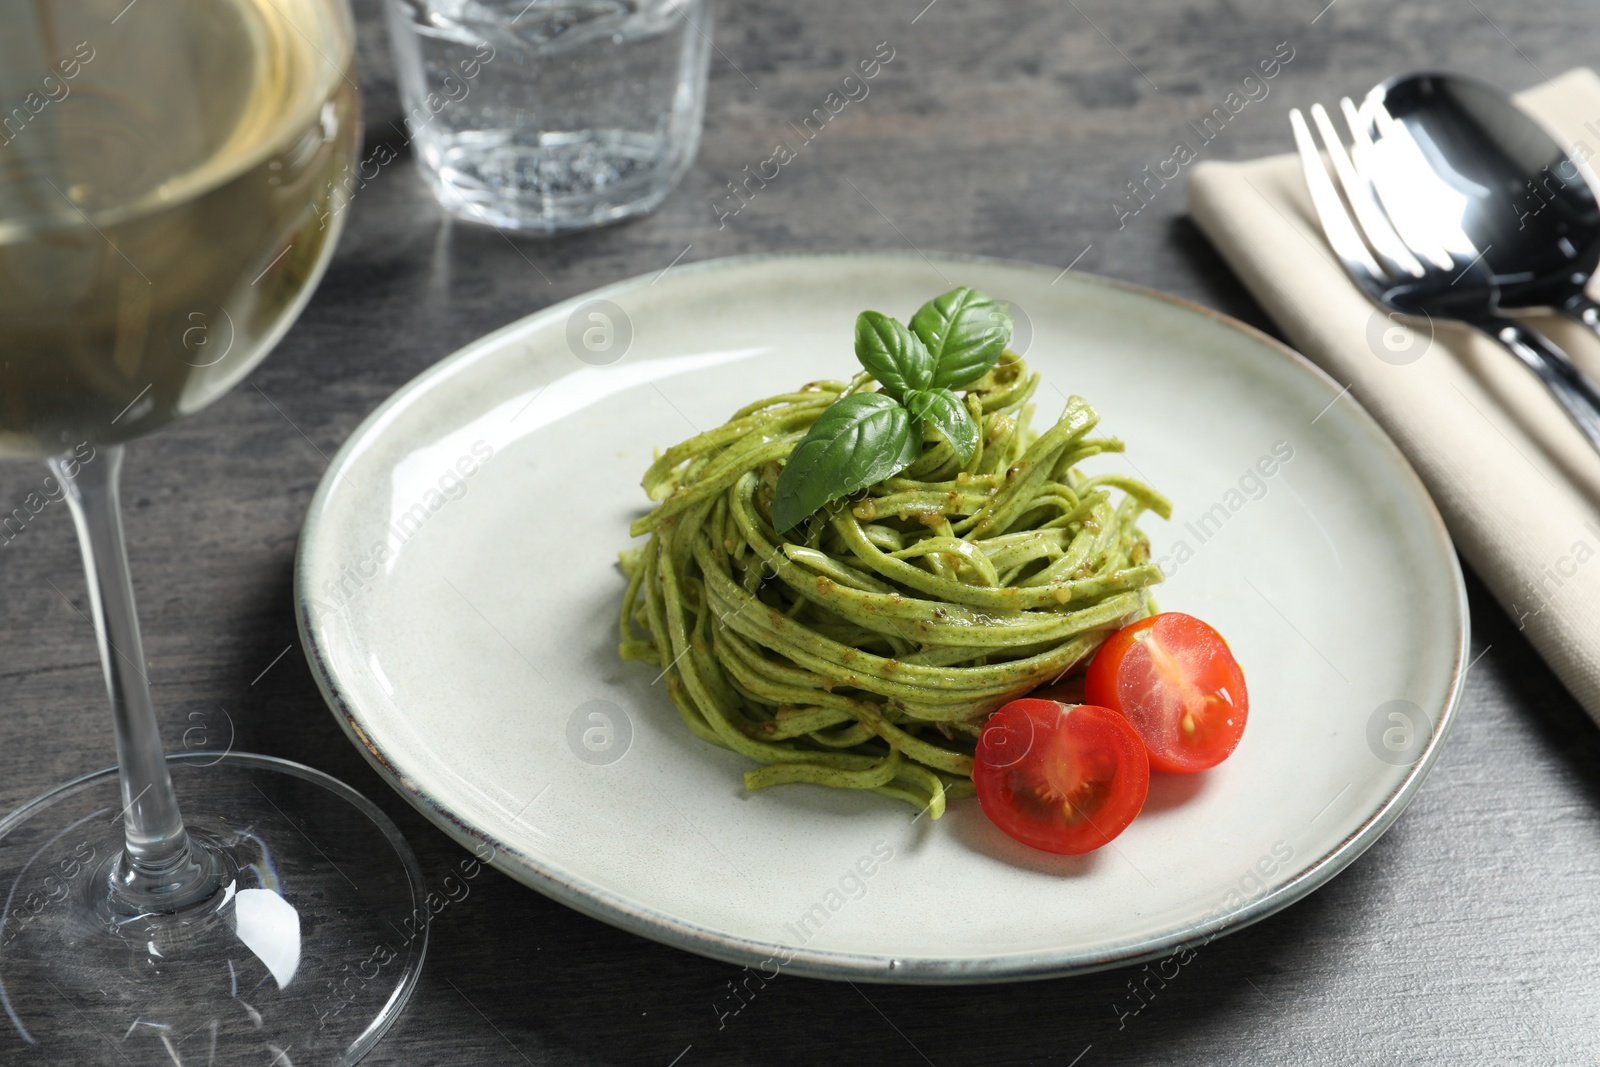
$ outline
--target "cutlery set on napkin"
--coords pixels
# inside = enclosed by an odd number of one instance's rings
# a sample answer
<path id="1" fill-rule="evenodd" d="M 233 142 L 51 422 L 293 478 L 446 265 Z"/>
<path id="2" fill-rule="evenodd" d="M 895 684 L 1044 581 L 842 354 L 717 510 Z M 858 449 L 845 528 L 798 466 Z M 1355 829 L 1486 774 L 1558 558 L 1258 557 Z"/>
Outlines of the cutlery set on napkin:
<path id="1" fill-rule="evenodd" d="M 1385 82 L 1359 103 L 1341 101 L 1344 135 L 1321 104 L 1289 116 L 1299 154 L 1238 163 L 1207 162 L 1197 167 L 1190 184 L 1190 213 L 1293 344 L 1325 369 L 1387 429 L 1429 488 L 1463 556 L 1589 714 L 1600 722 L 1600 386 L 1600 307 L 1584 291 L 1600 258 L 1600 210 L 1589 160 L 1600 154 L 1600 76 L 1579 68 L 1509 99 L 1487 84 L 1453 75 L 1412 75 Z"/>

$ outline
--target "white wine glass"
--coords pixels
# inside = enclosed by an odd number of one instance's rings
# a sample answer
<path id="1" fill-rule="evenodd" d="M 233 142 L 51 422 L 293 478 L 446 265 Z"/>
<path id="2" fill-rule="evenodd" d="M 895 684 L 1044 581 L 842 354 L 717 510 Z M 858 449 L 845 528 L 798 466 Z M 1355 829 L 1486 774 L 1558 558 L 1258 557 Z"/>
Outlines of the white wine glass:
<path id="1" fill-rule="evenodd" d="M 426 949 L 427 917 L 416 860 L 392 823 L 364 797 L 318 771 L 272 758 L 225 751 L 163 755 L 130 584 L 117 497 L 123 443 L 215 401 L 258 363 L 294 321 L 326 268 L 343 220 L 360 133 L 352 16 L 343 0 L 6 0 L 0 17 L 0 157 L 0 457 L 45 457 L 64 490 L 77 528 L 114 725 L 118 766 L 59 787 L 0 820 L 0 1063 L 300 1064 L 353 1063 L 377 1041 L 411 994 Z"/>

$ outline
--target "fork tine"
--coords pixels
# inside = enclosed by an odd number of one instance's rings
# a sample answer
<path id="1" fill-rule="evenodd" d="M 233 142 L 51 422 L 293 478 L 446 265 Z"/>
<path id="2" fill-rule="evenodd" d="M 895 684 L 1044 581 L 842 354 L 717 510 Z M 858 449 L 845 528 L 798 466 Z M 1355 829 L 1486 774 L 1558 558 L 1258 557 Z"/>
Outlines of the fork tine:
<path id="1" fill-rule="evenodd" d="M 1377 255 L 1392 275 L 1409 275 L 1415 278 L 1422 278 L 1425 268 L 1411 252 L 1375 200 L 1368 180 L 1354 165 L 1324 107 L 1316 102 L 1311 109 L 1312 118 L 1327 147 L 1327 152 L 1358 226 Z M 1358 136 L 1355 149 L 1360 152 L 1363 146 Z"/>
<path id="2" fill-rule="evenodd" d="M 1387 276 L 1371 255 L 1354 227 L 1324 166 L 1303 115 L 1298 108 L 1291 108 L 1289 116 L 1309 192 L 1327 240 L 1351 278 L 1369 292 L 1387 287 Z"/>
<path id="3" fill-rule="evenodd" d="M 1426 258 L 1441 269 L 1452 270 L 1455 264 L 1447 248 L 1438 242 L 1434 229 L 1421 223 L 1424 214 L 1410 200 L 1417 190 L 1437 180 L 1429 167 L 1409 157 L 1418 150 L 1408 131 L 1395 122 L 1378 96 L 1368 95 L 1364 111 L 1359 111 L 1348 97 L 1341 98 L 1341 108 L 1351 131 L 1360 170 L 1376 191 L 1384 212 L 1401 241 L 1418 256 Z M 1378 132 L 1378 141 L 1373 140 L 1363 115 L 1369 115 Z"/>

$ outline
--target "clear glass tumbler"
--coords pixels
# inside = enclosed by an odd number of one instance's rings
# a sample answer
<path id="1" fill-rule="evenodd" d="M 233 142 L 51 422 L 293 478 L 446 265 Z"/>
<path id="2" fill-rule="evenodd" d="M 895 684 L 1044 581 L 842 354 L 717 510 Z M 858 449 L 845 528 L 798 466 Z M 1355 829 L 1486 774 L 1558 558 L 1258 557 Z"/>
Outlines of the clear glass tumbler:
<path id="1" fill-rule="evenodd" d="M 603 225 L 654 210 L 685 173 L 697 149 L 703 115 L 713 13 L 713 0 L 388 0 L 388 14 L 407 133 L 420 165 L 443 206 L 459 217 L 512 230 L 551 234 Z"/>

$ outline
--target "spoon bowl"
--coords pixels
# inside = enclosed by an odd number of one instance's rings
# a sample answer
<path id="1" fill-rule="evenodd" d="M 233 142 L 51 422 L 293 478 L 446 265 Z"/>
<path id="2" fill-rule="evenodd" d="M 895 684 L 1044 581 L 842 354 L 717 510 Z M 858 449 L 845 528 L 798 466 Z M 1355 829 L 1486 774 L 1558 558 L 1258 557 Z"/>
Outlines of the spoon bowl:
<path id="1" fill-rule="evenodd" d="M 1544 128 L 1494 85 L 1455 73 L 1424 72 L 1398 76 L 1372 89 L 1361 111 L 1367 115 L 1379 106 L 1411 135 L 1425 161 L 1445 187 L 1459 195 L 1460 227 L 1481 252 L 1503 308 L 1554 308 L 1600 332 L 1600 307 L 1583 291 L 1600 261 L 1600 206 L 1593 191 L 1597 180 L 1582 152 L 1574 159 Z M 1440 207 L 1453 214 L 1455 202 Z"/>

